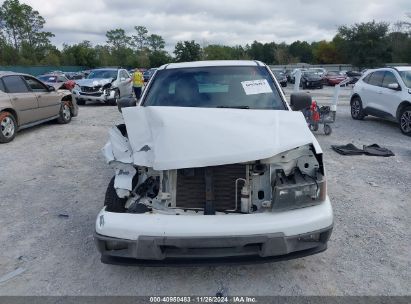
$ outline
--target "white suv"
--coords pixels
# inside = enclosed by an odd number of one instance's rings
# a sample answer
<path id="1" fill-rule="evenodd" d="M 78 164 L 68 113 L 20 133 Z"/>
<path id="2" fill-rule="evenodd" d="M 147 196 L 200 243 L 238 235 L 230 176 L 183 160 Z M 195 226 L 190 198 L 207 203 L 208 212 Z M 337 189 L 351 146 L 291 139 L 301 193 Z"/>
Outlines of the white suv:
<path id="1" fill-rule="evenodd" d="M 383 118 L 398 122 L 401 130 L 406 135 L 411 136 L 411 67 L 390 67 L 371 70 L 368 70 L 355 85 L 351 99 L 351 115 L 353 119 L 360 120 L 369 115 Z"/>

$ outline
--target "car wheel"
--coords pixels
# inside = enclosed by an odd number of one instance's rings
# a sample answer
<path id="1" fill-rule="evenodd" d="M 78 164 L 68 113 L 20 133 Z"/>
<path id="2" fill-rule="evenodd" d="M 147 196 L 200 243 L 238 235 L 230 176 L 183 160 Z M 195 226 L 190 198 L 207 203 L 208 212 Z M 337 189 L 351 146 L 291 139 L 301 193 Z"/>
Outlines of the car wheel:
<path id="1" fill-rule="evenodd" d="M 16 120 L 12 114 L 8 112 L 4 111 L 5 112 L 0 112 L 0 143 L 7 143 L 13 140 L 16 134 L 17 129 L 17 125 Z"/>
<path id="2" fill-rule="evenodd" d="M 400 124 L 399 125 L 401 130 L 403 134 L 410 136 L 411 136 L 411 106 L 408 106 L 403 109 L 400 115 L 400 121 L 399 119 Z"/>
<path id="3" fill-rule="evenodd" d="M 114 106 L 116 106 L 118 103 L 119 98 L 120 100 L 120 93 L 118 89 L 116 89 L 115 94 L 113 99 L 107 101 L 107 104 Z"/>
<path id="4" fill-rule="evenodd" d="M 362 102 L 360 98 L 358 97 L 354 97 L 351 102 L 351 115 L 353 119 L 358 120 L 362 120 L 365 116 L 364 111 L 362 106 Z"/>
<path id="5" fill-rule="evenodd" d="M 58 119 L 57 117 L 57 122 L 61 124 L 66 124 L 70 122 L 72 117 L 71 114 L 70 105 L 68 101 L 64 101 L 62 105 L 60 111 Z"/>
<path id="6" fill-rule="evenodd" d="M 323 89 L 323 85 L 321 85 L 320 84 L 319 89 Z"/>

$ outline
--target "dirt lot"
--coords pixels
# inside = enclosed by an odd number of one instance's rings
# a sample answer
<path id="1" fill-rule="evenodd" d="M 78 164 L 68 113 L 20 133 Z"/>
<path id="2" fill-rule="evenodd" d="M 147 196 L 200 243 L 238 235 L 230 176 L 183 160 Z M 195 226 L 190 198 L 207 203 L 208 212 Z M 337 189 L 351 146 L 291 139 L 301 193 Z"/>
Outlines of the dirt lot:
<path id="1" fill-rule="evenodd" d="M 114 172 L 106 165 L 100 150 L 107 139 L 108 128 L 121 118 L 115 107 L 99 105 L 89 105 L 80 107 L 80 115 L 67 125 L 49 123 L 20 132 L 14 141 L 0 146 L 0 249 L 0 283 L 0 295 L 215 295 L 219 290 L 228 295 L 406 295 L 411 294 L 410 240 L 411 215 L 410 208 L 411 153 L 411 138 L 402 135 L 395 124 L 370 117 L 363 121 L 352 121 L 348 106 L 340 106 L 333 134 L 327 137 L 319 133 L 317 137 L 323 147 L 327 169 L 329 194 L 333 204 L 335 216 L 335 228 L 326 252 L 303 259 L 260 265 L 183 268 L 152 268 L 103 265 L 93 242 L 94 220 L 102 205 L 105 189 Z M 357 145 L 377 143 L 391 149 L 397 156 L 388 158 L 361 156 L 341 156 L 330 149 L 331 144 L 345 144 L 351 142 Z M 16 269 L 21 273 L 10 279 L 3 277 Z M 313 93 L 322 96 L 322 101 L 329 99 L 324 90 Z"/>

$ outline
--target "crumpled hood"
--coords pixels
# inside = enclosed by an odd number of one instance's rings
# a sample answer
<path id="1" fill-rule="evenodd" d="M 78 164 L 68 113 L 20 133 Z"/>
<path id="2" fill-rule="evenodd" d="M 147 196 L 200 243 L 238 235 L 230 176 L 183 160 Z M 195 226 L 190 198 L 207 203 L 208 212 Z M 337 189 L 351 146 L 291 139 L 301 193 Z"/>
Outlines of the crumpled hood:
<path id="1" fill-rule="evenodd" d="M 77 84 L 80 86 L 85 86 L 92 87 L 100 85 L 102 86 L 113 81 L 113 78 L 97 78 L 93 79 L 86 79 L 76 80 L 76 84 Z"/>
<path id="2" fill-rule="evenodd" d="M 151 167 L 156 170 L 167 170 L 183 168 L 212 166 L 265 159 L 280 153 L 306 144 L 313 143 L 320 150 L 315 138 L 308 128 L 303 113 L 281 110 L 254 110 L 232 109 L 169 107 L 140 107 L 124 108 L 122 111 L 127 130 L 132 159 L 134 164 L 141 166 Z"/>

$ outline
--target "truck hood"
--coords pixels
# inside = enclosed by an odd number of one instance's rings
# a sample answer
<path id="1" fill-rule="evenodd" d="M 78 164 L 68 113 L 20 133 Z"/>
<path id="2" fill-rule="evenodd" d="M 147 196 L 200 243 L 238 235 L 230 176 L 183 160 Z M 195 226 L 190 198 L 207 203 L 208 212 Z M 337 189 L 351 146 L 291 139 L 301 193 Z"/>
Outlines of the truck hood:
<path id="1" fill-rule="evenodd" d="M 76 84 L 77 84 L 80 86 L 85 86 L 92 87 L 101 85 L 102 86 L 106 84 L 111 83 L 113 80 L 113 78 L 97 78 L 93 79 L 86 79 L 76 80 Z"/>
<path id="2" fill-rule="evenodd" d="M 167 170 L 185 168 L 212 166 L 259 160 L 268 158 L 285 151 L 304 145 L 313 143 L 317 153 L 322 153 L 318 143 L 309 129 L 302 113 L 283 110 L 256 110 L 201 108 L 169 107 L 144 107 L 140 106 L 122 109 L 129 140 L 119 140 L 118 136 L 119 132 L 110 132 L 110 140 L 104 149 L 107 160 L 115 160 L 125 163 L 132 163 L 136 165 L 150 167 L 156 170 Z M 115 144 L 122 141 L 121 145 Z"/>

